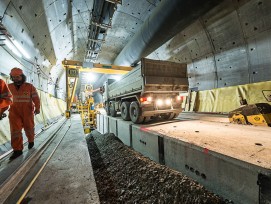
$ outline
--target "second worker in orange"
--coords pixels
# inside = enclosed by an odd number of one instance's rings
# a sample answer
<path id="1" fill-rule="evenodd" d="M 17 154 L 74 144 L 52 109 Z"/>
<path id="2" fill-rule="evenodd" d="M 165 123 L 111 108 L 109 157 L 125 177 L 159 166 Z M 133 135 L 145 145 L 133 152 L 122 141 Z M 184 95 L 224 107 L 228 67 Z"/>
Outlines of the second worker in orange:
<path id="1" fill-rule="evenodd" d="M 9 84 L 8 86 L 13 96 L 13 103 L 10 107 L 9 113 L 9 117 L 11 137 L 11 145 L 13 149 L 13 153 L 9 160 L 11 160 L 16 158 L 22 154 L 23 144 L 22 130 L 23 128 L 28 139 L 28 148 L 31 149 L 34 145 L 34 135 L 35 137 L 34 128 L 34 114 L 40 114 L 40 100 L 37 92 L 35 87 L 31 84 L 26 82 L 26 77 L 21 69 L 16 67 L 11 70 L 10 75 L 11 79 L 14 83 Z"/>

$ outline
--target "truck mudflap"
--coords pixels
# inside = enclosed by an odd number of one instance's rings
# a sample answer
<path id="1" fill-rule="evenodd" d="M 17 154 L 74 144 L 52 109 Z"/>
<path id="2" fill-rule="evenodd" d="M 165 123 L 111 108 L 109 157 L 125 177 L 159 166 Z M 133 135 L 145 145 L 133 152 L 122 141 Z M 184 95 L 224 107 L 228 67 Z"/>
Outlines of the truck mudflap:
<path id="1" fill-rule="evenodd" d="M 152 116 L 160 114 L 169 113 L 167 114 L 173 113 L 177 115 L 179 115 L 182 111 L 182 109 L 167 109 L 163 110 L 158 110 L 146 111 L 142 111 L 142 116 L 146 117 L 151 116 Z"/>

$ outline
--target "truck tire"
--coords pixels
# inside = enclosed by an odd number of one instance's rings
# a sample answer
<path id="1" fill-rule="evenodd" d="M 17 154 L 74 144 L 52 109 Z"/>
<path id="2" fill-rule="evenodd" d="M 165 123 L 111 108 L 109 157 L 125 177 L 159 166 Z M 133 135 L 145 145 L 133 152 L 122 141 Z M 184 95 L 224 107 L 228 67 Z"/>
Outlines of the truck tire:
<path id="1" fill-rule="evenodd" d="M 129 111 L 130 113 L 130 117 L 133 123 L 138 124 L 143 122 L 144 118 L 145 117 L 141 116 L 141 113 L 140 108 L 138 102 L 135 101 L 131 103 Z"/>
<path id="2" fill-rule="evenodd" d="M 170 116 L 169 120 L 171 120 L 177 117 L 177 114 L 175 113 L 171 113 Z"/>
<path id="3" fill-rule="evenodd" d="M 160 116 L 164 119 L 167 120 L 171 120 L 177 116 L 177 114 L 173 113 L 169 113 L 165 115 Z"/>
<path id="4" fill-rule="evenodd" d="M 110 105 L 110 114 L 112 117 L 116 117 L 117 113 L 116 109 L 115 111 L 115 106 L 112 102 Z"/>
<path id="5" fill-rule="evenodd" d="M 130 115 L 130 109 L 129 111 L 130 107 L 130 102 L 124 101 L 121 105 L 121 117 L 124 119 L 122 120 L 129 121 L 131 120 Z"/>

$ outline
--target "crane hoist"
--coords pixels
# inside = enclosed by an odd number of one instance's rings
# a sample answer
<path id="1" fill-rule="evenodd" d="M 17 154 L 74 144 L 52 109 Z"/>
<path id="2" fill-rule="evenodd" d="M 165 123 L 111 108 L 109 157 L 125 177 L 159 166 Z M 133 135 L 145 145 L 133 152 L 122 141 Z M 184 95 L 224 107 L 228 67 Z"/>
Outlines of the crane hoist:
<path id="1" fill-rule="evenodd" d="M 77 101 L 77 108 L 80 114 L 85 134 L 89 133 L 94 129 L 96 128 L 96 112 L 94 106 L 94 100 L 92 96 L 93 90 L 93 89 L 92 85 L 85 85 L 84 91 L 80 94 L 84 96 L 82 96 L 81 95 L 80 100 Z"/>

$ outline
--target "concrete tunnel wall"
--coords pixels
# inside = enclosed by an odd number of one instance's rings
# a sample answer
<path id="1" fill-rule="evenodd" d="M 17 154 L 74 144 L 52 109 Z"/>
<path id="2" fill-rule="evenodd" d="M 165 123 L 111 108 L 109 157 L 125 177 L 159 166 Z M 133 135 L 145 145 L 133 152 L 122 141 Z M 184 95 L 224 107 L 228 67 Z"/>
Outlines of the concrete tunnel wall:
<path id="1" fill-rule="evenodd" d="M 62 114 L 64 114 L 66 107 L 66 102 L 60 99 L 55 98 L 49 94 L 44 92 L 38 89 L 38 93 L 40 97 L 41 101 L 41 110 L 40 114 L 34 117 L 35 121 L 35 131 L 36 133 L 40 131 L 44 127 L 50 124 L 60 118 Z M 10 140 L 11 140 L 10 133 L 10 128 L 8 116 L 1 120 L 0 121 L 0 155 L 1 155 L 8 151 L 12 149 L 11 147 Z M 24 136 L 24 141 L 27 141 L 25 135 Z M 8 111 L 4 112 L 8 115 Z M 24 129 L 23 132 L 24 134 Z"/>
<path id="2" fill-rule="evenodd" d="M 187 63 L 188 69 L 189 87 L 200 91 L 260 82 L 269 81 L 271 72 L 270 66 L 271 40 L 270 36 L 271 28 L 271 1 L 269 0 L 239 0 L 226 0 L 191 24 L 180 32 L 149 55 L 146 58 L 161 60 L 166 60 L 183 63 Z"/>

